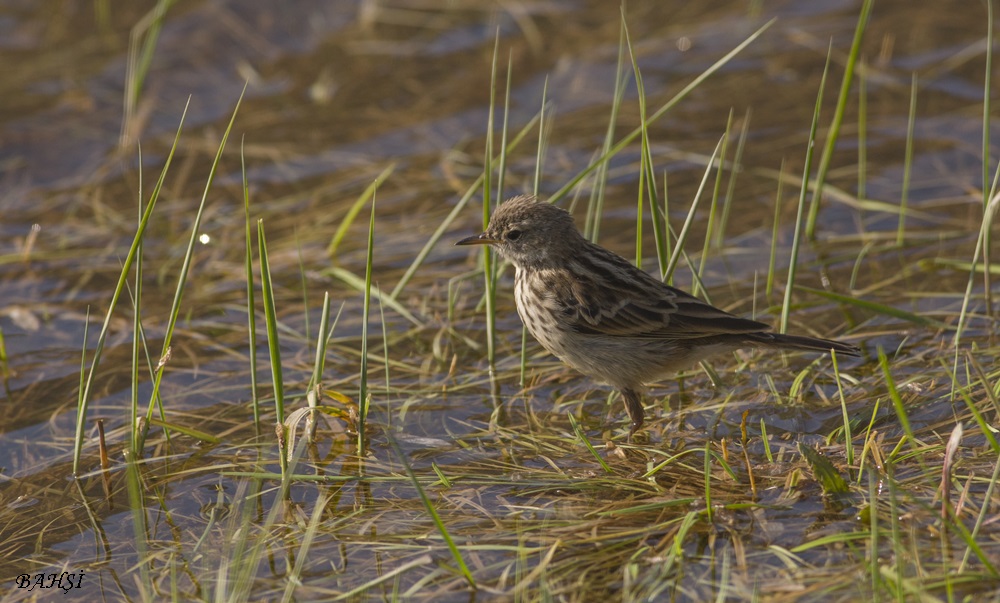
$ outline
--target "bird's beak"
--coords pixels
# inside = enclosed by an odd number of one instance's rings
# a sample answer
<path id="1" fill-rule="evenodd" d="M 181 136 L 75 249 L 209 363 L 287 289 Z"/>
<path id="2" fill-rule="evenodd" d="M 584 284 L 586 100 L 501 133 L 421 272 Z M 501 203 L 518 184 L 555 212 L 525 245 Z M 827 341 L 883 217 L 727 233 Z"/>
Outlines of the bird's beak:
<path id="1" fill-rule="evenodd" d="M 455 243 L 456 246 L 475 245 L 485 245 L 498 243 L 499 241 L 490 237 L 485 231 L 483 233 L 465 238 L 460 240 Z"/>

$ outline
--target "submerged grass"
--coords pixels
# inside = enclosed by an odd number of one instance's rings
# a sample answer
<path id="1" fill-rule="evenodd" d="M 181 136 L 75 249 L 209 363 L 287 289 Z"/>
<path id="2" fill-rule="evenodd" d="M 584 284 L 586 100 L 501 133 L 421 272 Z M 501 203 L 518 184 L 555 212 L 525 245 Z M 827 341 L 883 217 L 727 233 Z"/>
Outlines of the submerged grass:
<path id="1" fill-rule="evenodd" d="M 811 249 L 819 259 L 806 258 L 821 194 L 835 190 L 811 169 L 826 75 L 819 88 L 807 142 L 787 272 L 777 265 L 784 167 L 778 169 L 772 243 L 764 298 L 780 290 L 780 331 L 790 327 L 794 312 L 824 325 L 809 330 L 834 331 L 818 303 L 841 309 L 852 339 L 870 338 L 876 356 L 861 364 L 819 359 L 794 373 L 778 357 L 742 356 L 718 361 L 736 368 L 723 397 L 697 375 L 684 378 L 674 401 L 654 410 L 644 444 L 624 444 L 600 397 L 522 341 L 505 340 L 500 325 L 511 304 L 503 298 L 502 266 L 486 250 L 475 271 L 453 279 L 443 303 L 409 283 L 477 189 L 483 190 L 483 226 L 503 191 L 508 158 L 520 140 L 538 128 L 534 189 L 539 190 L 550 119 L 544 94 L 538 115 L 508 141 L 512 66 L 508 65 L 500 149 L 493 149 L 499 35 L 494 50 L 484 169 L 387 294 L 374 281 L 377 214 L 373 195 L 394 169 L 387 167 L 349 209 L 326 249 L 338 255 L 359 212 L 371 198 L 364 277 L 343 265 L 326 272 L 361 296 L 360 334 L 333 338 L 329 294 L 324 296 L 316 340 L 282 326 L 281 276 L 273 273 L 262 219 L 257 221 L 258 283 L 254 278 L 249 187 L 243 184 L 248 330 L 247 369 L 256 374 L 255 298 L 260 291 L 270 356 L 274 411 L 258 406 L 257 382 L 251 376 L 253 420 L 232 428 L 224 411 L 199 429 L 175 429 L 215 448 L 203 453 L 183 439 L 145 441 L 134 434 L 115 487 L 126 492 L 131 521 L 128 573 L 120 589 L 134 599 L 245 600 L 459 600 L 474 596 L 527 601 L 658 600 L 970 600 L 981 592 L 1000 593 L 1000 525 L 995 521 L 1000 454 L 994 426 L 1000 414 L 991 313 L 972 314 L 975 267 L 981 257 L 989 275 L 989 230 L 999 197 L 987 200 L 961 308 L 926 310 L 892 288 L 898 275 L 877 281 L 858 274 L 860 261 L 899 261 L 897 242 L 920 241 L 913 209 L 902 203 L 863 203 L 865 165 L 859 168 L 855 207 L 897 218 L 898 232 L 865 233 Z M 592 184 L 585 229 L 593 240 L 599 236 L 609 161 L 627 149 L 638 154 L 636 214 L 649 206 L 660 274 L 667 282 L 684 269 L 703 294 L 709 289 L 707 255 L 739 253 L 722 245 L 746 134 L 746 119 L 729 169 L 730 186 L 719 209 L 731 123 L 711 154 L 679 232 L 673 232 L 665 185 L 657 191 L 652 123 L 766 30 L 762 28 L 649 115 L 638 57 L 623 20 L 612 118 L 591 163 L 550 198 L 560 200 Z M 93 385 L 112 315 L 132 269 L 136 277 L 130 372 L 134 399 L 115 437 L 137 428 L 139 376 L 151 372 L 150 414 L 164 371 L 211 177 L 194 222 L 167 325 L 160 367 L 142 359 L 142 240 L 178 143 L 175 139 L 120 273 L 89 370 L 82 366 L 72 473 L 78 474 Z M 338 414 L 357 440 L 335 429 L 300 439 L 265 427 L 294 421 L 284 406 L 305 400 L 317 410 L 329 359 L 355 367 L 340 385 L 357 397 L 357 416 Z M 185 480 L 214 490 L 213 503 L 181 511 L 165 486 Z M 618 116 L 630 76 L 636 83 L 640 127 L 614 142 Z M 831 130 L 840 129 L 861 34 L 872 4 L 865 2 Z M 796 269 L 832 270 L 849 288 L 812 288 L 797 282 Z M 436 433 L 421 436 L 419 409 L 438 405 L 446 418 Z M 168 426 L 188 413 L 164 403 L 156 426 Z M 949 330 L 955 330 L 953 365 L 937 361 Z M 372 298 L 380 303 L 381 338 L 369 332 Z M 485 313 L 485 366 L 479 335 L 462 334 Z M 313 361 L 296 362 L 289 339 L 305 342 Z M 698 202 L 716 169 L 708 220 Z M 768 371 L 765 387 L 749 382 L 747 367 Z M 832 131 L 819 170 L 825 175 L 836 134 Z M 385 370 L 385 391 L 369 385 L 370 375 Z M 15 549 L 34 541 L 23 534 L 4 545 Z M 694 259 L 686 250 L 700 233 L 704 238 Z M 384 432 L 369 428 L 385 413 Z M 641 236 L 636 236 L 636 262 L 641 262 Z M 418 312 L 404 294 L 420 297 Z M 498 387 L 520 382 L 519 392 Z"/>

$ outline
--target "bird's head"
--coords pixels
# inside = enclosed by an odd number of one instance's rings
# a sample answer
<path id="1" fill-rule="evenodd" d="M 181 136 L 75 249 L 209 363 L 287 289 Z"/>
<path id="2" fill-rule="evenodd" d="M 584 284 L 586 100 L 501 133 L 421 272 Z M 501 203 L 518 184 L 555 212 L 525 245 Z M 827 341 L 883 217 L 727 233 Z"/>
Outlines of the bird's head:
<path id="1" fill-rule="evenodd" d="M 499 205 L 491 218 L 487 229 L 480 234 L 460 240 L 455 245 L 474 245 L 485 244 L 494 246 L 503 257 L 518 267 L 542 267 L 562 255 L 572 253 L 574 247 L 584 241 L 574 224 L 572 217 L 568 212 L 549 203 L 539 201 L 532 195 L 522 195 L 511 198 Z"/>

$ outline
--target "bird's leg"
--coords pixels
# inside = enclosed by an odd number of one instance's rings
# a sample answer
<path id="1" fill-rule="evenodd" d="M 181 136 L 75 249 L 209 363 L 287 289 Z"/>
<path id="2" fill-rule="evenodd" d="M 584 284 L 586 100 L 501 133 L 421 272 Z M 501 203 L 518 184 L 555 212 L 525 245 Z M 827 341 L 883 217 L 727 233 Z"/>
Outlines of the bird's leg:
<path id="1" fill-rule="evenodd" d="M 627 441 L 631 442 L 633 436 L 642 426 L 644 422 L 644 410 L 642 404 L 642 397 L 640 392 L 633 389 L 621 389 L 621 391 L 624 401 L 627 414 L 631 421 L 630 429 L 628 434 Z"/>

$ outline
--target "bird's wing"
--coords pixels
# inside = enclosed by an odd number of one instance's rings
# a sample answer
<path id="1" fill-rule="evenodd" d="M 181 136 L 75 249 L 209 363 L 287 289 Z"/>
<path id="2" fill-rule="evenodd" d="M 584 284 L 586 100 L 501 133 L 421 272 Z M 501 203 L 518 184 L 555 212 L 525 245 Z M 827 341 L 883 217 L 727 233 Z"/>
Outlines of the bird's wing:
<path id="1" fill-rule="evenodd" d="M 578 333 L 637 338 L 688 339 L 724 334 L 754 333 L 769 330 L 769 326 L 763 323 L 738 317 L 715 307 L 683 291 L 664 284 L 615 255 L 623 266 L 615 266 L 626 278 L 600 281 L 600 286 L 588 285 L 593 279 L 569 278 L 561 281 L 566 285 L 554 292 L 563 311 L 563 320 Z"/>

